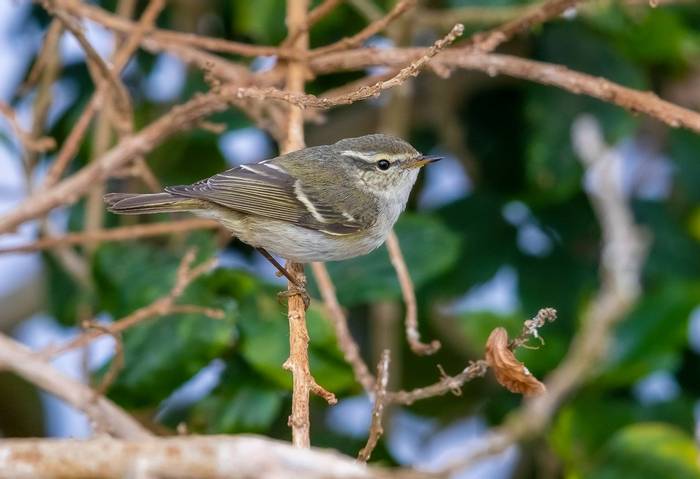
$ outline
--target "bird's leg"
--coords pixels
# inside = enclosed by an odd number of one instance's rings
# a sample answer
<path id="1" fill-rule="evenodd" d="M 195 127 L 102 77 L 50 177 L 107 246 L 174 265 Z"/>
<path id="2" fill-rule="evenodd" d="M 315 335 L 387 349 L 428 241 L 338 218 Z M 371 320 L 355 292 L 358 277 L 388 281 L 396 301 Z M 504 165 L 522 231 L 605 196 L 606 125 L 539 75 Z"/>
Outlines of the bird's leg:
<path id="1" fill-rule="evenodd" d="M 283 298 L 287 298 L 293 295 L 300 295 L 304 301 L 305 309 L 308 309 L 310 302 L 310 298 L 306 290 L 306 286 L 300 282 L 268 252 L 263 248 L 258 247 L 257 250 L 277 269 L 279 274 L 287 278 L 293 286 L 289 290 L 278 293 L 278 297 Z"/>

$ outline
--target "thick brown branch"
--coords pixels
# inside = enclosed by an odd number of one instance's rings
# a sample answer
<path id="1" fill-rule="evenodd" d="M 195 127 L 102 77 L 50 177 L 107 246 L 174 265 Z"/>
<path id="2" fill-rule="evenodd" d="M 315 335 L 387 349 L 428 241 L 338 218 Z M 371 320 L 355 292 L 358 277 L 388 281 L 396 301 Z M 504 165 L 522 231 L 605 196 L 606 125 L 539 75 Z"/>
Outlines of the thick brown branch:
<path id="1" fill-rule="evenodd" d="M 171 478 L 224 479 L 265 478 L 288 479 L 393 479 L 419 479 L 433 476 L 403 469 L 393 471 L 367 466 L 334 451 L 315 449 L 301 450 L 281 441 L 251 435 L 221 436 L 212 435 L 151 438 L 128 442 L 107 438 L 99 438 L 86 441 L 45 439 L 4 439 L 0 444 L 0 476 L 15 479 L 64 479 L 68 477 L 78 479 Z"/>
<path id="2" fill-rule="evenodd" d="M 11 371 L 33 384 L 60 398 L 77 409 L 83 412 L 102 429 L 115 436 L 130 439 L 142 439 L 150 437 L 150 433 L 124 411 L 111 401 L 99 395 L 87 386 L 75 380 L 64 375 L 24 346 L 4 335 L 0 335 L 0 370 L 7 370 Z M 3 473 L 3 469 L 10 466 L 0 458 L 0 475 L 7 477 L 21 477 L 13 474 L 8 475 Z"/>
<path id="3" fill-rule="evenodd" d="M 292 411 L 288 421 L 292 431 L 292 441 L 295 446 L 303 448 L 310 448 L 310 427 L 309 396 L 312 392 L 322 397 L 330 404 L 335 404 L 337 401 L 334 395 L 317 384 L 310 371 L 308 353 L 309 336 L 306 323 L 306 306 L 302 292 L 298 292 L 298 285 L 307 285 L 303 265 L 287 260 L 286 269 L 296 280 L 288 282 L 288 317 L 290 333 L 290 355 L 283 367 L 292 373 L 293 384 Z M 287 15 L 286 19 L 289 38 L 295 38 L 291 45 L 298 50 L 304 51 L 308 49 L 308 34 L 305 30 L 307 23 L 308 0 L 288 0 L 287 5 Z M 286 131 L 286 137 L 282 147 L 282 153 L 286 153 L 304 148 L 304 121 L 302 109 L 289 104 Z M 306 66 L 304 62 L 290 61 L 287 67 L 286 87 L 292 94 L 303 93 L 305 85 Z"/>

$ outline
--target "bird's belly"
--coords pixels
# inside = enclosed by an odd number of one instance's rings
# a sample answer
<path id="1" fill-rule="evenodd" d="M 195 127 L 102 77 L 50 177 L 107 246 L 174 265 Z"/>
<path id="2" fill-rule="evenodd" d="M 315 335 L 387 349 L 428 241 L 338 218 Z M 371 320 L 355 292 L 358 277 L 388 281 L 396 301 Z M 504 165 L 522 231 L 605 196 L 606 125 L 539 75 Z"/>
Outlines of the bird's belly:
<path id="1" fill-rule="evenodd" d="M 215 215 L 218 220 L 243 242 L 252 246 L 263 248 L 271 253 L 292 261 L 303 263 L 318 261 L 324 262 L 342 260 L 367 254 L 381 245 L 384 241 L 388 232 L 383 228 L 375 227 L 360 233 L 345 235 L 332 235 L 301 227 L 285 222 L 238 214 L 229 210 Z"/>

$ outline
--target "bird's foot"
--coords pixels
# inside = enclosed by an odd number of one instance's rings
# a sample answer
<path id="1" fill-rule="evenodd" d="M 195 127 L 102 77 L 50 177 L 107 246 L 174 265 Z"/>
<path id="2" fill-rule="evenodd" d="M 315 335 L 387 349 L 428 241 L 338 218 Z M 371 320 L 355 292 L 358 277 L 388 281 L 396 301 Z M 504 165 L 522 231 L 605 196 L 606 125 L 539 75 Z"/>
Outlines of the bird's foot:
<path id="1" fill-rule="evenodd" d="M 284 291 L 278 292 L 278 298 L 280 302 L 293 296 L 300 296 L 304 303 L 305 311 L 309 308 L 311 301 L 310 297 L 306 290 L 305 286 L 290 285 L 288 289 Z"/>

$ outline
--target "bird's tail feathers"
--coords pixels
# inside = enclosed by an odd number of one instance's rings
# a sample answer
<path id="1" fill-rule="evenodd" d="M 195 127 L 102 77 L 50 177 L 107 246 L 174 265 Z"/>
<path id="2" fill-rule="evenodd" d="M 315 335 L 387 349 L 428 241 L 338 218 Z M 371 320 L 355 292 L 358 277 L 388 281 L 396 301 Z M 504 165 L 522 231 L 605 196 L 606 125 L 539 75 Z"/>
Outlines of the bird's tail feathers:
<path id="1" fill-rule="evenodd" d="M 138 214 L 167 213 L 189 211 L 200 209 L 204 206 L 201 200 L 180 197 L 164 192 L 163 193 L 145 194 L 109 193 L 103 197 L 109 211 L 119 214 Z"/>

